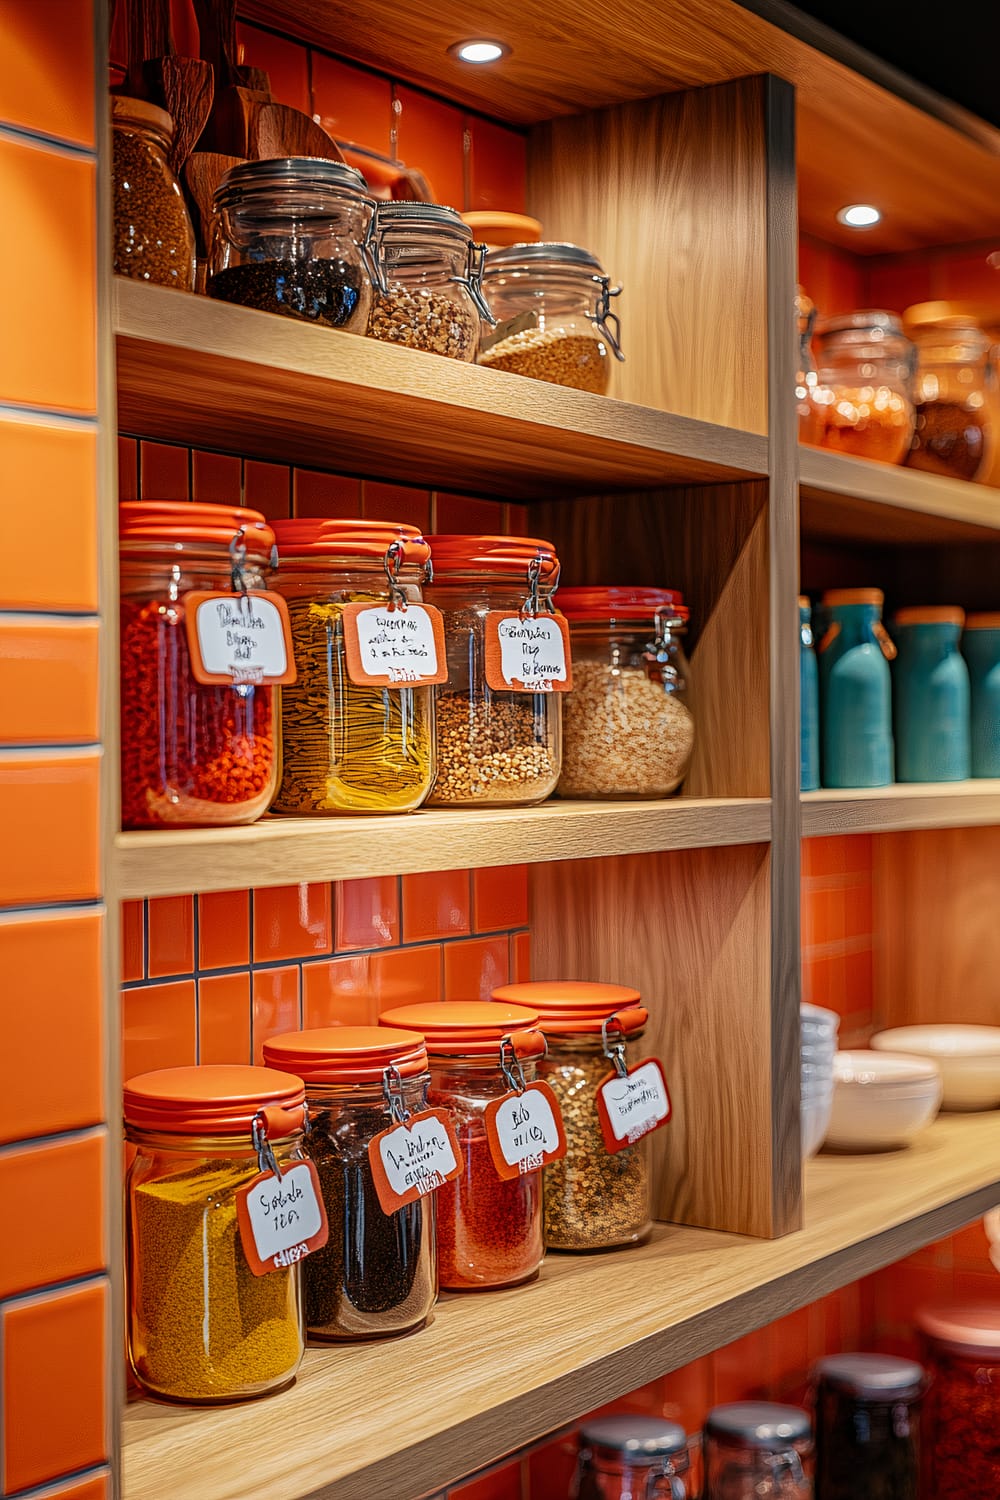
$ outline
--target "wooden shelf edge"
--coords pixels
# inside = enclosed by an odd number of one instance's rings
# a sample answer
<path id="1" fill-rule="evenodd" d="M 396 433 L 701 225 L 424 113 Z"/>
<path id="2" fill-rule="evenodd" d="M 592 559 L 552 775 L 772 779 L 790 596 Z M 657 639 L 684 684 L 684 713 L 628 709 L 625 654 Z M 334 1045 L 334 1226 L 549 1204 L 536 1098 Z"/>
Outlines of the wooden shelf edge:
<path id="1" fill-rule="evenodd" d="M 121 899 L 215 891 L 312 881 L 640 853 L 674 849 L 761 843 L 770 841 L 770 799 L 677 799 L 655 802 L 548 802 L 533 808 L 466 810 L 429 809 L 412 814 L 334 818 L 268 818 L 250 826 L 225 829 L 188 829 L 119 833 L 115 841 L 115 888 Z"/>
<path id="2" fill-rule="evenodd" d="M 583 1413 L 956 1230 L 1000 1201 L 1000 1112 L 973 1116 L 943 1116 L 906 1151 L 860 1157 L 822 1156 L 806 1166 L 805 1228 L 778 1241 L 760 1241 L 661 1224 L 645 1246 L 602 1257 L 549 1256 L 538 1283 L 506 1292 L 443 1299 L 432 1325 L 411 1345 L 386 1344 L 310 1350 L 297 1386 L 263 1404 L 196 1411 L 137 1402 L 125 1413 L 124 1500 L 171 1500 L 175 1494 L 197 1493 L 201 1500 L 364 1500 L 376 1493 L 412 1500 L 577 1418 Z"/>
<path id="3" fill-rule="evenodd" d="M 800 445 L 799 464 L 803 535 L 883 543 L 1000 540 L 1000 489 Z"/>
<path id="4" fill-rule="evenodd" d="M 802 793 L 802 836 L 807 837 L 845 834 L 979 826 L 1000 824 L 1000 779 L 982 779 L 953 783 L 901 784 L 871 789 L 822 790 Z"/>

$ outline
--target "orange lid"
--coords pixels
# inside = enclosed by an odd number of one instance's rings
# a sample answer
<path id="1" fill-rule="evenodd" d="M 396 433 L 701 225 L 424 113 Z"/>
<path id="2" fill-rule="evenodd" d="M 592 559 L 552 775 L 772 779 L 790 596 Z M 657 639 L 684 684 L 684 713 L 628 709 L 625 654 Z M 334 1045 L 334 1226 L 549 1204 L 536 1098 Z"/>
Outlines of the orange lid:
<path id="1" fill-rule="evenodd" d="M 269 1134 L 274 1138 L 302 1129 L 303 1121 L 304 1088 L 300 1077 L 263 1067 L 231 1065 L 203 1065 L 160 1070 L 138 1075 L 125 1083 L 123 1095 L 125 1124 L 144 1130 L 164 1133 L 249 1136 L 254 1116 L 262 1110 L 266 1114 Z"/>
<path id="2" fill-rule="evenodd" d="M 261 513 L 243 507 L 180 501 L 126 501 L 118 506 L 119 538 L 121 543 L 160 544 L 175 546 L 203 544 L 228 547 L 237 533 L 242 531 L 248 554 L 266 562 L 270 559 L 275 539 L 274 531 Z"/>
<path id="3" fill-rule="evenodd" d="M 267 1040 L 263 1046 L 264 1061 L 269 1066 L 287 1069 L 308 1083 L 357 1083 L 378 1082 L 391 1065 L 404 1078 L 416 1077 L 427 1069 L 427 1053 L 422 1036 L 416 1032 L 377 1027 L 332 1027 L 287 1033 Z"/>
<path id="4" fill-rule="evenodd" d="M 546 584 L 558 576 L 558 563 L 554 544 L 546 540 L 515 536 L 439 535 L 427 537 L 431 550 L 435 577 L 471 572 L 482 572 L 524 578 L 531 563 L 541 555 L 540 583 Z"/>
<path id="5" fill-rule="evenodd" d="M 843 605 L 871 605 L 882 606 L 884 602 L 884 594 L 882 590 L 875 588 L 861 588 L 857 589 L 838 589 L 825 591 L 822 597 L 822 605 L 829 607 L 835 607 Z"/>
<path id="6" fill-rule="evenodd" d="M 896 611 L 893 622 L 895 626 L 905 626 L 923 624 L 948 624 L 960 627 L 965 623 L 965 611 L 958 606 L 911 606 Z"/>
<path id="7" fill-rule="evenodd" d="M 957 1351 L 1000 1359 L 1000 1290 L 995 1299 L 991 1301 L 934 1304 L 919 1309 L 916 1315 L 917 1324 L 927 1335 Z"/>
<path id="8" fill-rule="evenodd" d="M 537 219 L 522 214 L 490 210 L 475 210 L 462 213 L 462 218 L 473 232 L 477 240 L 484 241 L 489 247 L 505 247 L 523 243 L 536 243 L 541 239 L 542 225 Z"/>
<path id="9" fill-rule="evenodd" d="M 800 595 L 798 598 L 798 605 L 800 609 L 811 609 L 811 601 L 809 595 Z"/>
<path id="10" fill-rule="evenodd" d="M 504 985 L 493 991 L 494 1000 L 529 1005 L 538 1012 L 541 1031 L 569 1034 L 600 1034 L 603 1025 L 611 1016 L 620 1015 L 623 1034 L 632 1035 L 643 1029 L 649 1014 L 640 1002 L 640 992 L 625 985 L 570 981 L 535 981 Z"/>
<path id="11" fill-rule="evenodd" d="M 518 1058 L 539 1057 L 544 1051 L 544 1039 L 536 1028 L 539 1016 L 534 1009 L 488 1001 L 431 1002 L 398 1007 L 384 1012 L 380 1019 L 380 1024 L 410 1028 L 422 1034 L 431 1057 L 486 1057 L 497 1054 L 501 1038 L 510 1035 Z"/>
<path id="12" fill-rule="evenodd" d="M 561 589 L 559 595 L 559 607 L 567 618 L 577 623 L 616 620 L 652 621 L 657 614 L 668 614 L 683 621 L 688 621 L 689 611 L 683 602 L 683 593 L 669 588 L 617 586 L 575 586 Z"/>
<path id="13" fill-rule="evenodd" d="M 400 523 L 351 519 L 343 520 L 324 518 L 275 519 L 273 525 L 282 565 L 318 558 L 334 557 L 382 559 L 392 542 L 400 543 L 403 549 L 401 564 L 405 566 L 425 566 L 431 551 L 417 527 Z"/>
<path id="14" fill-rule="evenodd" d="M 966 631 L 980 629 L 1000 629 L 1000 612 L 986 612 L 966 615 L 964 627 Z"/>

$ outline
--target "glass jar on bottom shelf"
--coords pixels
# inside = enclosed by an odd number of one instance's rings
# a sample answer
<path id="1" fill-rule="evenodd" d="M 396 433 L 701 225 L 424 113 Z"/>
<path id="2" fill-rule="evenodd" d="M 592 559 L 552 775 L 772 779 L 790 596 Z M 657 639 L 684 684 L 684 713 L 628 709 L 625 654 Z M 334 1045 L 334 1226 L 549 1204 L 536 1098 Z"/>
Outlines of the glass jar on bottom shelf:
<path id="1" fill-rule="evenodd" d="M 840 1354 L 820 1360 L 813 1371 L 816 1417 L 816 1500 L 920 1500 L 920 1409 L 926 1383 L 924 1370 L 915 1361 L 873 1354 Z"/>
<path id="2" fill-rule="evenodd" d="M 929 1494 L 936 1500 L 971 1500 L 1000 1495 L 1000 1302 L 982 1301 L 928 1306 L 917 1311 L 916 1322 L 923 1336 L 930 1384 L 926 1403 L 924 1452 Z"/>
<path id="3" fill-rule="evenodd" d="M 335 1027 L 284 1034 L 264 1042 L 264 1063 L 294 1074 L 304 1080 L 311 1125 L 303 1148 L 316 1167 L 329 1225 L 328 1243 L 308 1256 L 303 1263 L 307 1328 L 311 1337 L 325 1341 L 360 1341 L 408 1333 L 421 1327 L 428 1320 L 437 1295 L 435 1200 L 432 1193 L 389 1214 L 381 1208 L 368 1151 L 373 1138 L 390 1127 L 400 1117 L 424 1110 L 429 1080 L 426 1050 L 419 1034 L 380 1027 Z"/>
<path id="4" fill-rule="evenodd" d="M 812 1500 L 812 1436 L 809 1416 L 800 1408 L 763 1402 L 746 1402 L 716 1407 L 709 1413 L 704 1426 L 704 1500 Z"/>
<path id="5" fill-rule="evenodd" d="M 126 1138 L 136 1149 L 126 1180 L 127 1349 L 130 1366 L 143 1389 L 164 1400 L 195 1404 L 226 1403 L 261 1396 L 292 1383 L 304 1352 L 300 1263 L 255 1276 L 245 1255 L 237 1215 L 237 1194 L 266 1168 L 254 1138 L 256 1124 L 280 1169 L 303 1160 L 304 1093 L 300 1079 L 266 1068 L 208 1065 L 157 1071 L 132 1078 L 123 1090 Z"/>
<path id="6" fill-rule="evenodd" d="M 679 1424 L 657 1418 L 627 1415 L 601 1418 L 587 1422 L 581 1427 L 577 1477 L 573 1492 L 574 1500 L 687 1500 L 690 1493 L 686 1479 L 690 1465 L 687 1435 Z"/>

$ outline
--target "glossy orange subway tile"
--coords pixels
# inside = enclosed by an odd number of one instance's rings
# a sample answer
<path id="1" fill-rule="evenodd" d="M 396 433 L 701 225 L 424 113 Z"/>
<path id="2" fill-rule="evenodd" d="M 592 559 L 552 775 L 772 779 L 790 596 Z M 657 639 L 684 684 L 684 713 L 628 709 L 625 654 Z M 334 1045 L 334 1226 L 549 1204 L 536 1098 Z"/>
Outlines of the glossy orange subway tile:
<path id="1" fill-rule="evenodd" d="M 295 469 L 293 479 L 293 514 L 297 517 L 329 517 L 334 518 L 357 517 L 361 516 L 361 481 L 344 476 L 322 473 L 313 470 Z"/>
<path id="2" fill-rule="evenodd" d="M 530 1452 L 527 1458 L 529 1485 L 528 1492 L 532 1500 L 554 1500 L 559 1497 L 571 1495 L 577 1468 L 577 1441 L 573 1434 L 547 1442 Z"/>
<path id="3" fill-rule="evenodd" d="M 68 1485 L 45 1489 L 44 1500 L 111 1500 L 111 1484 L 109 1471 L 103 1471 L 81 1481 L 71 1481 Z"/>
<path id="4" fill-rule="evenodd" d="M 60 8 L 58 25 L 52 25 L 53 15 L 48 6 L 25 4 L 15 0 L 0 0 L 0 31 L 4 37 L 0 55 L 0 121 L 92 148 L 95 142 L 95 103 L 93 83 L 93 9 L 85 0 Z"/>
<path id="5" fill-rule="evenodd" d="M 489 1000 L 495 987 L 509 982 L 509 939 L 505 936 L 495 938 L 476 938 L 444 945 L 444 976 L 445 998 L 449 1000 Z"/>
<path id="6" fill-rule="evenodd" d="M 339 882 L 334 888 L 335 950 L 340 953 L 358 950 L 391 946 L 399 942 L 399 882 L 395 875 Z"/>
<path id="7" fill-rule="evenodd" d="M 365 519 L 390 521 L 415 526 L 423 532 L 429 531 L 431 519 L 431 495 L 429 491 L 377 481 L 365 480 L 362 486 L 362 514 Z"/>
<path id="8" fill-rule="evenodd" d="M 978 1218 L 974 1223 L 959 1231 L 946 1242 L 955 1266 L 964 1269 L 986 1269 L 990 1266 L 989 1255 L 989 1244 L 983 1220 Z"/>
<path id="9" fill-rule="evenodd" d="M 468 117 L 467 126 L 471 139 L 471 170 L 469 208 L 477 210 L 496 210 L 521 214 L 525 211 L 527 158 L 526 137 L 519 132 L 479 117 Z"/>
<path id="10" fill-rule="evenodd" d="M 99 891 L 99 783 L 100 757 L 97 751 L 35 752 L 20 751 L 0 754 L 0 846 L 9 856 L 0 866 L 0 905 L 25 905 L 97 898 Z"/>
<path id="11" fill-rule="evenodd" d="M 527 926 L 528 920 L 528 871 L 525 865 L 478 868 L 472 872 L 473 916 L 472 924 L 474 932 L 486 932 Z"/>
<path id="12" fill-rule="evenodd" d="M 253 962 L 295 959 L 310 955 L 329 954 L 332 949 L 331 889 L 329 883 L 315 884 L 302 883 L 292 886 L 262 888 L 254 891 L 253 910 Z"/>
<path id="13" fill-rule="evenodd" d="M 267 70 L 272 97 L 277 101 L 307 114 L 312 114 L 309 90 L 307 49 L 301 44 L 241 22 L 237 24 L 237 54 L 239 63 Z"/>
<path id="14" fill-rule="evenodd" d="M 441 965 L 441 949 L 439 945 L 426 945 L 417 947 L 391 950 L 365 955 L 357 955 L 354 961 L 364 966 L 358 976 L 358 990 L 367 989 L 374 999 L 379 1013 L 398 1005 L 440 1000 L 442 996 Z"/>
<path id="15" fill-rule="evenodd" d="M 531 958 L 531 935 L 527 933 L 513 933 L 510 938 L 510 968 L 511 982 L 527 982 L 532 979 Z"/>
<path id="16" fill-rule="evenodd" d="M 0 619 L 0 742 L 12 744 L 71 744 L 97 741 L 98 735 L 98 622 L 14 616 Z"/>
<path id="17" fill-rule="evenodd" d="M 127 989 L 122 993 L 122 1075 L 125 1080 L 142 1073 L 164 1068 L 194 1065 L 197 1052 L 197 1013 L 195 980 L 186 979 L 173 982 Z"/>
<path id="18" fill-rule="evenodd" d="M 253 1060 L 259 1065 L 262 1061 L 262 1045 L 269 1037 L 301 1029 L 300 970 L 298 964 L 270 969 L 255 970 L 252 975 L 252 1018 Z"/>
<path id="19" fill-rule="evenodd" d="M 394 90 L 396 137 L 396 157 L 410 168 L 418 169 L 428 179 L 432 201 L 462 210 L 465 206 L 464 122 L 462 112 L 453 106 L 398 84 Z"/>
<path id="20" fill-rule="evenodd" d="M 0 420 L 0 486 L 4 495 L 5 546 L 0 550 L 0 607 L 10 609 L 52 609 L 94 611 L 98 605 L 96 435 L 92 428 Z M 46 545 L 40 545 L 39 520 L 44 517 Z"/>
<path id="21" fill-rule="evenodd" d="M 194 968 L 194 898 L 188 895 L 150 899 L 148 903 L 148 939 L 147 970 L 149 978 L 165 978 L 170 976 L 190 974 Z"/>
<path id="22" fill-rule="evenodd" d="M 119 501 L 133 501 L 138 499 L 139 491 L 138 464 L 138 441 L 133 438 L 119 436 L 117 447 L 117 476 Z"/>
<path id="23" fill-rule="evenodd" d="M 527 506 L 509 503 L 503 505 L 503 516 L 502 533 L 521 536 L 531 535 L 532 531 L 530 510 Z"/>
<path id="24" fill-rule="evenodd" d="M 713 1401 L 718 1404 L 746 1400 L 770 1399 L 771 1390 L 772 1352 L 769 1328 L 762 1328 L 716 1350 L 713 1356 Z"/>
<path id="25" fill-rule="evenodd" d="M 183 501 L 190 498 L 190 450 L 185 447 L 143 440 L 140 444 L 140 498 L 144 500 Z"/>
<path id="26" fill-rule="evenodd" d="M 489 1473 L 449 1489 L 448 1500 L 522 1500 L 521 1467 L 519 1460 L 515 1460 L 510 1463 L 493 1470 Z"/>
<path id="27" fill-rule="evenodd" d="M 990 1263 L 982 1270 L 972 1270 L 957 1265 L 953 1273 L 953 1281 L 951 1287 L 936 1287 L 931 1295 L 924 1299 L 929 1302 L 947 1300 L 952 1296 L 959 1301 L 987 1303 L 994 1306 L 1000 1302 L 1000 1273 Z"/>
<path id="28" fill-rule="evenodd" d="M 198 1059 L 200 1064 L 233 1063 L 248 1063 L 252 1061 L 251 1022 L 251 985 L 249 972 L 242 973 L 198 976 L 198 1032 L 199 1042 Z"/>
<path id="29" fill-rule="evenodd" d="M 504 509 L 500 502 L 459 495 L 436 492 L 434 506 L 434 531 L 439 534 L 463 533 L 492 535 L 503 533 Z"/>
<path id="30" fill-rule="evenodd" d="M 402 931 L 404 944 L 463 935 L 470 932 L 470 886 L 468 869 L 403 876 L 402 881 Z"/>
<path id="31" fill-rule="evenodd" d="M 103 1131 L 77 1139 L 71 1138 L 0 1153 L 0 1199 L 12 1212 L 17 1204 L 17 1233 L 5 1234 L 0 1242 L 0 1299 L 46 1285 L 101 1272 L 106 1268 L 108 1248 L 105 1237 L 105 1135 Z"/>
<path id="32" fill-rule="evenodd" d="M 107 1461 L 107 1402 L 105 1367 L 108 1333 L 108 1287 L 104 1279 L 66 1291 L 33 1298 L 4 1308 L 2 1318 L 3 1406 L 3 1493 L 10 1494 Z"/>
<path id="33" fill-rule="evenodd" d="M 126 901 L 121 904 L 120 926 L 121 940 L 121 979 L 123 983 L 136 982 L 145 978 L 144 902 L 140 901 Z"/>
<path id="34" fill-rule="evenodd" d="M 304 1028 L 339 1026 L 369 1026 L 377 1024 L 380 1008 L 372 985 L 368 954 L 342 956 L 329 961 L 305 964 L 302 971 L 302 1007 Z"/>
<path id="35" fill-rule="evenodd" d="M 249 891 L 235 891 L 204 894 L 198 897 L 198 964 L 200 969 L 231 968 L 248 964 L 250 947 Z"/>
<path id="36" fill-rule="evenodd" d="M 312 57 L 312 107 L 322 126 L 332 137 L 366 146 L 383 155 L 389 155 L 392 118 L 392 88 L 388 80 L 314 50 Z"/>
<path id="37" fill-rule="evenodd" d="M 689 1434 L 699 1430 L 705 1415 L 713 1403 L 714 1375 L 712 1358 L 709 1354 L 663 1377 L 661 1392 L 661 1413 L 667 1419 L 679 1422 Z"/>
<path id="38" fill-rule="evenodd" d="M 291 469 L 287 466 L 256 460 L 246 459 L 243 464 L 244 504 L 249 508 L 257 510 L 269 518 L 287 518 L 291 513 Z"/>
<path id="39" fill-rule="evenodd" d="M 780 1318 L 771 1325 L 770 1342 L 772 1363 L 770 1372 L 773 1392 L 778 1400 L 797 1400 L 807 1382 L 811 1358 L 811 1326 L 808 1308 L 801 1308 Z"/>
<path id="40" fill-rule="evenodd" d="M 241 461 L 239 456 L 194 450 L 191 456 L 191 492 L 193 500 L 202 503 L 210 503 L 239 505 L 241 501 Z"/>

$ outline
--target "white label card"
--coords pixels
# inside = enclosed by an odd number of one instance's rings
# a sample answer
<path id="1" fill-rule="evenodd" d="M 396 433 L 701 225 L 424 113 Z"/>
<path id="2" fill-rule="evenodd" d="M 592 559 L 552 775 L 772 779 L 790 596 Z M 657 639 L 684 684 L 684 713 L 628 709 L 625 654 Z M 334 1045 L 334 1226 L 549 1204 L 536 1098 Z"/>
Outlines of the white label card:
<path id="1" fill-rule="evenodd" d="M 277 605 L 264 595 L 214 596 L 201 601 L 196 608 L 196 625 L 198 644 L 204 671 L 209 674 L 230 677 L 235 683 L 257 683 L 284 677 L 289 665 L 283 617 Z"/>
<path id="2" fill-rule="evenodd" d="M 410 604 L 405 611 L 373 607 L 362 610 L 356 617 L 361 664 L 366 675 L 378 677 L 384 674 L 401 683 L 416 682 L 437 676 L 438 660 L 433 619 L 423 606 Z"/>
<path id="3" fill-rule="evenodd" d="M 505 683 L 510 684 L 516 681 L 541 691 L 550 690 L 553 682 L 564 682 L 569 678 L 564 635 L 556 619 L 545 616 L 521 619 L 517 616 L 508 616 L 497 625 L 500 648 L 500 670 Z"/>
<path id="4" fill-rule="evenodd" d="M 543 1165 L 543 1157 L 559 1150 L 560 1134 L 553 1108 L 545 1094 L 530 1089 L 519 1095 L 514 1094 L 504 1099 L 496 1113 L 495 1122 L 498 1140 L 504 1159 L 509 1166 L 518 1166 L 521 1172 L 535 1170 Z"/>
<path id="5" fill-rule="evenodd" d="M 410 1125 L 401 1125 L 382 1134 L 378 1141 L 380 1159 L 391 1192 L 402 1200 L 412 1196 L 415 1188 L 420 1197 L 441 1187 L 448 1178 L 458 1170 L 458 1162 L 448 1134 L 439 1119 L 429 1116 L 416 1118 Z"/>
<path id="6" fill-rule="evenodd" d="M 283 1172 L 279 1181 L 272 1175 L 262 1178 L 251 1187 L 246 1198 L 246 1212 L 258 1258 L 265 1267 L 289 1266 L 310 1252 L 308 1242 L 322 1232 L 326 1222 L 315 1188 L 313 1175 L 309 1163 L 300 1163 Z"/>
<path id="7" fill-rule="evenodd" d="M 601 1096 L 609 1128 L 615 1142 L 630 1144 L 669 1120 L 671 1108 L 662 1066 L 658 1060 L 650 1059 L 631 1070 L 626 1077 L 613 1076 L 601 1086 Z"/>

